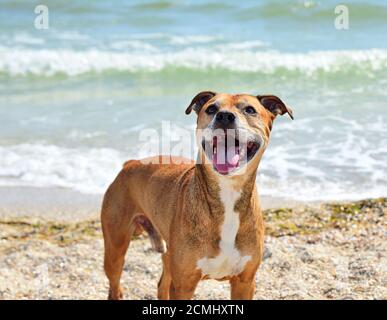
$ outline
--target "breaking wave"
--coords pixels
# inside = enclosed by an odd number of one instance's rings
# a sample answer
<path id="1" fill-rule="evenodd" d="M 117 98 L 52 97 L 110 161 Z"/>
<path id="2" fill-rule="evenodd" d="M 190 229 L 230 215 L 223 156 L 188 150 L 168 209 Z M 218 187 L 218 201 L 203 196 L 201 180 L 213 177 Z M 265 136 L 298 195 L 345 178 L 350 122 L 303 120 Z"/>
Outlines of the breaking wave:
<path id="1" fill-rule="evenodd" d="M 285 75 L 300 74 L 306 76 L 310 76 L 318 74 L 359 74 L 372 77 L 374 73 L 387 70 L 387 50 L 381 49 L 330 51 L 314 51 L 306 53 L 286 53 L 269 50 L 265 51 L 254 49 L 257 43 L 238 43 L 209 48 L 200 47 L 183 49 L 171 52 L 163 52 L 155 48 L 142 45 L 137 42 L 137 46 L 141 45 L 141 52 L 135 49 L 119 52 L 112 50 L 102 50 L 92 49 L 80 51 L 69 49 L 50 49 L 38 50 L 13 47 L 0 47 L 0 75 L 9 77 L 30 76 L 36 76 L 51 77 L 59 74 L 71 77 L 92 73 L 155 73 L 167 71 L 220 72 L 254 73 L 266 75 L 279 73 Z"/>

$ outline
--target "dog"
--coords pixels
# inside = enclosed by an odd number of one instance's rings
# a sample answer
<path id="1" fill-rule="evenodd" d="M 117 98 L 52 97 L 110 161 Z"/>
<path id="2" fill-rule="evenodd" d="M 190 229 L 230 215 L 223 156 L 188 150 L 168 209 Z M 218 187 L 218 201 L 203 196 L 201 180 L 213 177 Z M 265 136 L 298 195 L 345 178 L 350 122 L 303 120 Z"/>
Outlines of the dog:
<path id="1" fill-rule="evenodd" d="M 116 178 L 106 191 L 102 205 L 101 218 L 104 241 L 104 269 L 109 281 L 109 299 L 123 299 L 120 279 L 126 254 L 131 238 L 146 230 L 155 249 L 162 254 L 163 271 L 159 281 L 157 295 L 159 299 L 191 299 L 199 280 L 206 279 L 229 280 L 231 289 L 231 299 L 252 299 L 255 289 L 255 275 L 262 260 L 263 252 L 264 227 L 256 184 L 256 173 L 262 156 L 268 144 L 273 122 L 277 115 L 288 114 L 293 119 L 293 112 L 278 96 L 270 95 L 227 94 L 204 91 L 196 95 L 185 111 L 188 115 L 193 109 L 197 115 L 198 158 L 196 162 L 179 157 L 161 156 L 126 162 Z M 216 131 L 223 133 L 230 132 L 231 140 L 228 136 L 214 135 Z"/>

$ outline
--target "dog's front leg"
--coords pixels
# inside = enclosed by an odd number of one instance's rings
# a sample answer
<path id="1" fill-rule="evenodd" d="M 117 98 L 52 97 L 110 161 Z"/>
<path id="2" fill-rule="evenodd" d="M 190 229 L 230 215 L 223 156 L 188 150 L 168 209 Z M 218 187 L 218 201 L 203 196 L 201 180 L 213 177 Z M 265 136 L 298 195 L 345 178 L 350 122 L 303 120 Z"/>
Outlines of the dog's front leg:
<path id="1" fill-rule="evenodd" d="M 255 289 L 255 279 L 249 279 L 242 281 L 242 280 L 238 278 L 234 278 L 230 280 L 231 290 L 231 299 L 234 300 L 251 300 L 253 297 Z"/>
<path id="2" fill-rule="evenodd" d="M 235 277 L 231 278 L 230 282 L 231 288 L 231 300 L 249 300 L 253 299 L 254 294 L 255 290 L 255 278 L 257 270 L 259 265 L 259 261 L 255 261 L 255 263 L 250 262 L 242 273 Z"/>
<path id="3" fill-rule="evenodd" d="M 187 300 L 192 299 L 197 285 L 200 280 L 200 273 L 195 272 L 188 275 L 186 274 L 172 278 L 172 282 L 170 288 L 170 300 Z"/>

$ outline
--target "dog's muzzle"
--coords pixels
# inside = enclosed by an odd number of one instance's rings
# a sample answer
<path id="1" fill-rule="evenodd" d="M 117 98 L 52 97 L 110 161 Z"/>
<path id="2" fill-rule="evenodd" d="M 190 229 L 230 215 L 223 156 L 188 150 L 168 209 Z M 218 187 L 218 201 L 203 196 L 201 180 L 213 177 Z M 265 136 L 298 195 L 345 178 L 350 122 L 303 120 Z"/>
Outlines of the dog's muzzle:
<path id="1" fill-rule="evenodd" d="M 228 129 L 214 129 L 211 134 L 207 134 L 202 140 L 202 147 L 207 157 L 212 164 L 214 169 L 220 174 L 225 175 L 232 173 L 242 167 L 254 158 L 258 151 L 261 145 L 260 140 L 246 130 Z"/>

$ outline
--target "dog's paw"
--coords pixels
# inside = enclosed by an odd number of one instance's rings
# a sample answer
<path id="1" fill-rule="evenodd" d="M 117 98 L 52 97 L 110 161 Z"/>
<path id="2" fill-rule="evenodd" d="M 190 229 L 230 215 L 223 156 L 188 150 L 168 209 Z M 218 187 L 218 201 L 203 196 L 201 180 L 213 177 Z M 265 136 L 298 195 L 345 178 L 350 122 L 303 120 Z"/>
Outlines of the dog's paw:
<path id="1" fill-rule="evenodd" d="M 108 296 L 108 300 L 122 300 L 123 298 L 123 293 L 121 288 L 117 289 L 119 290 L 114 290 L 110 289 L 109 292 Z"/>

